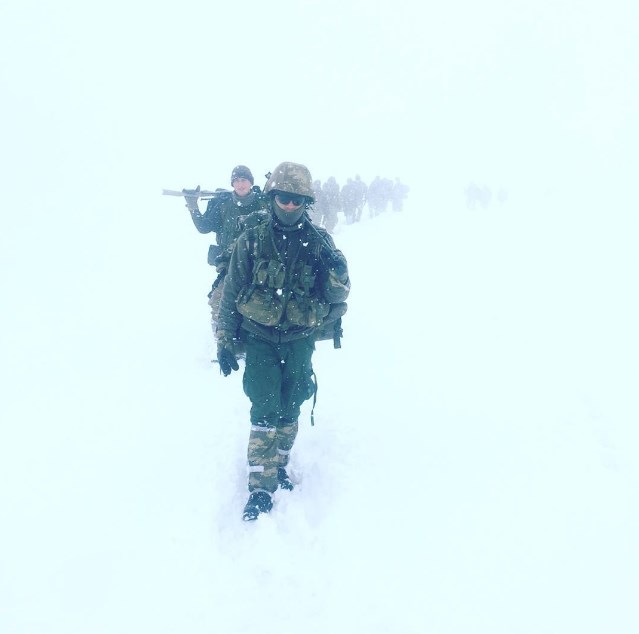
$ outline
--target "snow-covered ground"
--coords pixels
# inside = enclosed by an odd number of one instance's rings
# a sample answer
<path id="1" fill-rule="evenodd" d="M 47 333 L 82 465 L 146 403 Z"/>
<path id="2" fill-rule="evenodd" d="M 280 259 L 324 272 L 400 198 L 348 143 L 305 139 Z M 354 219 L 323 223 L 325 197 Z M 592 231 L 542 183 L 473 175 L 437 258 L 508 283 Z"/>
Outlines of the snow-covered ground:
<path id="1" fill-rule="evenodd" d="M 0 4 L 0 192 L 0 634 L 636 634 L 639 630 L 639 319 L 638 276 L 639 19 L 636 0 L 430 3 L 417 0 L 355 0 L 156 3 L 6 0 Z M 206 295 L 213 274 L 205 259 L 210 237 L 197 234 L 181 201 L 160 196 L 161 188 L 224 186 L 234 164 L 250 165 L 258 185 L 281 160 L 306 163 L 315 178 L 398 177 L 411 188 L 405 211 L 338 227 L 335 238 L 349 259 L 353 285 L 342 350 L 321 342 L 314 359 L 319 385 L 314 428 L 307 402 L 291 464 L 296 490 L 278 494 L 272 514 L 248 525 L 240 520 L 246 496 L 245 460 L 249 404 L 241 389 L 241 373 L 222 378 L 211 361 L 213 349 Z M 493 189 L 490 207 L 466 208 L 463 189 L 471 182 Z"/>
<path id="2" fill-rule="evenodd" d="M 334 239 L 349 259 L 353 287 L 340 351 L 320 342 L 314 360 L 319 386 L 314 428 L 307 402 L 292 460 L 293 492 L 278 492 L 272 514 L 248 525 L 240 520 L 246 493 L 245 459 L 249 404 L 241 389 L 241 372 L 224 379 L 213 364 L 206 295 L 212 272 L 205 261 L 208 237 L 197 234 L 179 200 L 156 200 L 153 215 L 104 212 L 110 220 L 99 226 L 94 209 L 85 240 L 71 239 L 62 219 L 38 219 L 50 230 L 28 244 L 3 239 L 3 284 L 13 310 L 2 313 L 2 438 L 0 450 L 0 631 L 7 634 L 271 633 L 514 634 L 630 634 L 639 630 L 636 595 L 639 584 L 639 443 L 636 218 L 618 206 L 567 211 L 564 198 L 525 203 L 514 193 L 506 204 L 470 211 L 454 195 L 429 207 L 410 197 L 404 212 L 339 226 Z"/>

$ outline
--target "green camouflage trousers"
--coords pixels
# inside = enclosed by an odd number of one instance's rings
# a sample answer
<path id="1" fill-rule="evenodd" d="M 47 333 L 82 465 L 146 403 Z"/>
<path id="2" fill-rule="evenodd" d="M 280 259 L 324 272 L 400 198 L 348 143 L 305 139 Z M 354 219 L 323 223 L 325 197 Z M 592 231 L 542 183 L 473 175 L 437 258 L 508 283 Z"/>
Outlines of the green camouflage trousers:
<path id="1" fill-rule="evenodd" d="M 263 424 L 252 424 L 248 447 L 248 466 L 249 476 L 248 485 L 249 491 L 263 490 L 273 493 L 278 487 L 277 475 L 277 467 L 284 467 L 288 464 L 290 453 L 298 431 L 298 420 L 280 419 L 276 427 Z"/>
<path id="2" fill-rule="evenodd" d="M 208 303 L 211 309 L 211 319 L 212 329 L 215 336 L 218 320 L 218 316 L 224 284 L 224 280 L 222 280 L 215 289 L 213 289 L 209 295 Z"/>
<path id="3" fill-rule="evenodd" d="M 277 488 L 277 467 L 286 466 L 298 431 L 298 419 L 302 403 L 313 396 L 315 387 L 311 360 L 314 349 L 314 341 L 306 339 L 277 344 L 263 340 L 251 334 L 244 336 L 246 349 L 246 360 L 243 382 L 244 391 L 251 401 L 251 429 L 248 447 L 249 491 L 260 489 L 273 493 Z"/>

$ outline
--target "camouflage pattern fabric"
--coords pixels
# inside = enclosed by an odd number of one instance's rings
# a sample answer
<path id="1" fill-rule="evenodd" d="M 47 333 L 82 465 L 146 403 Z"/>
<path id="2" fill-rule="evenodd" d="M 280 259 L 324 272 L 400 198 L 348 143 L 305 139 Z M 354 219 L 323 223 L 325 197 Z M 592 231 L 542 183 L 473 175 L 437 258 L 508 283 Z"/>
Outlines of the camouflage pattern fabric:
<path id="1" fill-rule="evenodd" d="M 216 258 L 216 267 L 218 273 L 226 270 L 234 242 L 244 229 L 243 220 L 255 212 L 263 212 L 270 208 L 268 199 L 263 195 L 254 192 L 249 204 L 238 205 L 231 194 L 209 202 L 209 206 L 205 215 L 202 220 L 208 220 L 210 229 L 216 232 L 217 242 L 224 250 L 222 254 Z M 223 278 L 209 295 L 208 303 L 211 309 L 211 322 L 213 333 L 216 333 L 220 305 L 224 283 Z"/>
<path id="2" fill-rule="evenodd" d="M 214 334 L 217 328 L 217 319 L 219 311 L 222 294 L 223 290 L 224 280 L 223 280 L 210 292 L 208 303 L 211 309 L 211 321 Z"/>
<path id="3" fill-rule="evenodd" d="M 277 429 L 277 439 L 278 467 L 287 467 L 289 460 L 291 451 L 298 432 L 298 421 L 282 418 L 279 422 Z"/>
<path id="4" fill-rule="evenodd" d="M 291 450 L 297 435 L 298 427 L 297 420 L 281 419 L 275 427 L 265 424 L 252 424 L 250 434 L 248 448 L 249 491 L 262 490 L 272 493 L 278 488 L 277 471 L 278 467 L 284 467 L 288 464 Z"/>
<path id="5" fill-rule="evenodd" d="M 264 188 L 264 193 L 275 191 L 279 191 L 302 195 L 307 197 L 312 201 L 315 196 L 311 175 L 307 167 L 301 164 L 290 162 L 283 162 L 276 167 L 271 174 Z"/>
<path id="6" fill-rule="evenodd" d="M 350 284 L 344 255 L 335 248 L 333 240 L 323 228 L 311 228 L 311 223 L 307 221 L 297 229 L 284 232 L 271 221 L 248 229 L 238 241 L 232 255 L 225 281 L 219 313 L 218 329 L 228 334 L 233 339 L 240 330 L 245 330 L 273 342 L 279 342 L 312 338 L 316 326 L 304 326 L 285 323 L 284 319 L 275 326 L 266 325 L 239 312 L 237 302 L 250 294 L 254 279 L 255 267 L 263 261 L 284 261 L 286 271 L 292 271 L 297 261 L 308 265 L 315 278 L 312 285 L 303 295 L 311 300 L 316 299 L 331 304 L 344 302 L 349 294 Z M 335 258 L 344 264 L 337 285 L 334 271 L 329 271 L 317 253 L 320 248 L 318 233 L 331 248 Z"/>
<path id="7" fill-rule="evenodd" d="M 252 424 L 248 447 L 248 461 L 249 481 L 248 485 L 249 491 L 262 490 L 272 493 L 277 490 L 277 434 L 276 427 L 264 424 Z"/>

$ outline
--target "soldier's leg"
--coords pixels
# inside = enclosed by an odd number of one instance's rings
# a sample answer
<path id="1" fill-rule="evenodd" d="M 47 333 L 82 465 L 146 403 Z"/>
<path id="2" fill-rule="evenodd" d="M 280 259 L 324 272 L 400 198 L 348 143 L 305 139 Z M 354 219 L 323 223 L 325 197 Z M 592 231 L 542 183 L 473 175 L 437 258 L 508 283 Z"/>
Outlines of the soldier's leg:
<path id="1" fill-rule="evenodd" d="M 305 339 L 292 342 L 279 346 L 282 362 L 282 378 L 281 409 L 282 413 L 277 426 L 278 482 L 281 489 L 292 490 L 294 485 L 289 478 L 286 468 L 289 462 L 290 456 L 298 431 L 298 420 L 301 404 L 313 395 L 315 390 L 311 360 L 314 349 L 314 342 Z"/>
<path id="2" fill-rule="evenodd" d="M 277 489 L 278 446 L 277 428 L 281 415 L 281 402 L 280 397 L 282 382 L 282 366 L 281 359 L 277 346 L 250 335 L 245 337 L 246 361 L 243 383 L 244 391 L 251 401 L 251 428 L 248 447 L 249 491 L 262 490 L 271 493 Z"/>
<path id="3" fill-rule="evenodd" d="M 333 231 L 337 223 L 337 217 L 336 213 L 332 212 L 327 217 L 326 221 L 324 225 L 328 233 L 332 234 Z"/>
<path id="4" fill-rule="evenodd" d="M 223 284 L 223 279 L 209 294 L 209 298 L 208 303 L 211 309 L 211 323 L 214 336 L 216 335 L 218 316 L 222 294 Z"/>
<path id="5" fill-rule="evenodd" d="M 279 466 L 286 466 L 298 431 L 298 419 L 302 403 L 313 396 L 315 389 L 313 378 L 312 357 L 314 350 L 314 342 L 309 339 L 300 339 L 281 346 L 282 366 L 281 407 L 281 416 L 278 423 L 277 436 L 279 459 Z"/>
<path id="6" fill-rule="evenodd" d="M 264 423 L 251 424 L 247 453 L 248 463 L 248 491 L 265 491 L 272 494 L 277 488 L 278 484 L 277 473 L 278 465 L 277 442 L 277 428 Z"/>
<path id="7" fill-rule="evenodd" d="M 285 467 L 289 464 L 290 454 L 298 432 L 298 419 L 293 420 L 286 418 L 281 418 L 278 423 L 277 428 L 277 456 L 278 467 Z"/>
<path id="8" fill-rule="evenodd" d="M 280 418 L 277 428 L 277 456 L 278 460 L 277 477 L 279 487 L 289 491 L 294 489 L 294 484 L 290 479 L 286 468 L 288 464 L 292 447 L 296 438 L 298 429 L 298 421 L 285 418 Z"/>

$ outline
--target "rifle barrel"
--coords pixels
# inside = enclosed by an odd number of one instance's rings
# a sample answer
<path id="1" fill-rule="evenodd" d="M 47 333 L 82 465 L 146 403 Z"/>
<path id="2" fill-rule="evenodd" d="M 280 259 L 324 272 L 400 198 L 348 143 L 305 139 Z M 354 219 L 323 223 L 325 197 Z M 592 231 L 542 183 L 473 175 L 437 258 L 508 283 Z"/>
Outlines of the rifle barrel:
<path id="1" fill-rule="evenodd" d="M 162 195 L 177 196 L 182 197 L 199 198 L 204 200 L 212 198 L 216 193 L 216 192 L 205 190 L 201 190 L 195 195 L 190 196 L 183 191 L 162 189 Z"/>

